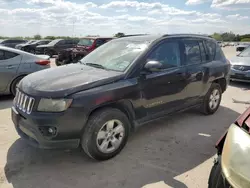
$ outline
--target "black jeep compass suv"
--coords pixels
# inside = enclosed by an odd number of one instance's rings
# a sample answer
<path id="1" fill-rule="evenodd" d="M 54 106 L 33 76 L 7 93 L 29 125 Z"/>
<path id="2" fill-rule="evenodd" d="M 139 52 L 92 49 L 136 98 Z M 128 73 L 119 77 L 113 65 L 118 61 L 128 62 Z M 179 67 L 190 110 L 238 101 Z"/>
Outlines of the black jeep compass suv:
<path id="1" fill-rule="evenodd" d="M 12 119 L 19 134 L 31 144 L 41 148 L 73 148 L 81 146 L 87 155 L 97 160 L 107 160 L 118 154 L 126 144 L 129 135 L 137 126 L 172 113 L 199 106 L 204 114 L 213 114 L 218 108 L 220 104 L 222 93 L 226 90 L 229 78 L 230 65 L 216 41 L 208 37 L 197 35 L 180 35 L 173 35 L 154 36 L 150 35 L 137 36 L 115 39 L 103 45 L 85 57 L 78 63 L 52 68 L 29 75 L 22 79 L 18 86 L 12 109 Z"/>

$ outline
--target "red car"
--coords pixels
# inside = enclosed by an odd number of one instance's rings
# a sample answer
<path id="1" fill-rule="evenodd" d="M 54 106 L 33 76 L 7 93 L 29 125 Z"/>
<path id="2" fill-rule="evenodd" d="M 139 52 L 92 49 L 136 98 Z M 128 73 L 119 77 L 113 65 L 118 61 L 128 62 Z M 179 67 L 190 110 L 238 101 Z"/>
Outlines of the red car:
<path id="1" fill-rule="evenodd" d="M 214 166 L 212 168 L 210 175 L 208 185 L 209 183 L 209 188 L 250 188 L 250 162 L 249 158 L 250 154 L 250 108 L 248 108 L 229 128 L 226 133 L 222 136 L 216 144 L 217 152 L 218 156 L 214 162 Z"/>
<path id="2" fill-rule="evenodd" d="M 89 53 L 103 44 L 115 38 L 113 37 L 85 37 L 81 39 L 80 39 L 78 43 L 75 47 L 66 49 L 59 52 L 57 57 L 56 58 L 56 65 L 58 66 L 67 64 L 71 63 L 75 63 L 77 62 Z"/>

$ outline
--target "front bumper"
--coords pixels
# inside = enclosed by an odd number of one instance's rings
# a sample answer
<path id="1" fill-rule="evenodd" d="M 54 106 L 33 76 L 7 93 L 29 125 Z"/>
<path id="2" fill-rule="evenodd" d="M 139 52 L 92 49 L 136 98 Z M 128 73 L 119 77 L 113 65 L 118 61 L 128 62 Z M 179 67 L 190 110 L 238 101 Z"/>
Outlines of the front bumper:
<path id="1" fill-rule="evenodd" d="M 250 71 L 244 71 L 236 70 L 232 68 L 231 69 L 230 76 L 230 80 L 235 81 L 243 82 L 247 82 L 250 83 Z"/>
<path id="2" fill-rule="evenodd" d="M 22 138 L 28 142 L 32 146 L 44 149 L 53 149 L 57 148 L 60 149 L 64 148 L 65 149 L 76 148 L 80 145 L 80 140 L 86 119 L 81 113 L 81 115 L 73 110 L 69 110 L 69 112 L 65 113 L 52 114 L 38 113 L 34 115 L 30 114 L 26 114 L 21 111 L 18 111 L 13 105 L 11 114 L 12 116 L 12 120 L 15 126 L 16 130 L 20 136 Z M 43 130 L 48 130 L 49 127 L 52 127 L 56 129 L 56 134 L 52 135 L 45 134 Z"/>

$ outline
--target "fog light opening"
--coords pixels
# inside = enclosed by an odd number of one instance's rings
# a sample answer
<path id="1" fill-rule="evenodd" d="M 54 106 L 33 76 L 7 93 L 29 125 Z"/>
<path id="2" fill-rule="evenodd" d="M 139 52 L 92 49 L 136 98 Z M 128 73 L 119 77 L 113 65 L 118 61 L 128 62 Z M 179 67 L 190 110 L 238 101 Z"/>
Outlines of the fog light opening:
<path id="1" fill-rule="evenodd" d="M 57 131 L 55 127 L 49 127 L 48 129 L 48 133 L 52 135 L 55 135 Z"/>

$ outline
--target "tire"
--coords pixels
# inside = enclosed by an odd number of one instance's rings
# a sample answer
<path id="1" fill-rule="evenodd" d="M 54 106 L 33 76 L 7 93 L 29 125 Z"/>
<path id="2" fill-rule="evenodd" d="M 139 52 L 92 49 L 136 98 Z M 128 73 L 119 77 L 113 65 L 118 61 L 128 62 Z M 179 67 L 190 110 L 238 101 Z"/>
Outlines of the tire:
<path id="1" fill-rule="evenodd" d="M 90 157 L 94 159 L 99 161 L 106 160 L 110 159 L 114 157 L 123 149 L 127 142 L 130 130 L 130 123 L 126 115 L 117 109 L 111 108 L 106 108 L 96 112 L 92 115 L 90 117 L 83 133 L 81 141 L 81 145 L 85 153 Z M 108 121 L 110 125 L 113 124 L 113 128 L 109 133 L 107 125 Z M 116 129 L 121 134 L 112 133 L 112 130 L 114 133 Z M 113 145 L 114 141 L 117 143 Z M 121 133 L 123 129 L 123 134 Z M 114 139 L 112 139 L 112 134 Z M 118 143 L 117 141 L 120 139 Z"/>
<path id="2" fill-rule="evenodd" d="M 10 87 L 10 91 L 13 96 L 17 95 L 16 94 L 16 87 L 18 83 L 22 80 L 23 77 L 24 79 L 24 76 L 19 76 L 21 77 L 16 78 L 12 83 Z"/>
<path id="3" fill-rule="evenodd" d="M 212 83 L 212 84 L 209 90 L 205 96 L 201 108 L 202 113 L 206 114 L 207 115 L 214 114 L 218 109 L 219 108 L 222 96 L 222 91 L 220 85 L 216 83 Z M 212 107 L 210 104 L 210 102 L 214 104 Z M 215 94 L 217 90 L 217 94 L 215 96 Z M 213 94 L 213 98 L 212 96 Z"/>
<path id="4" fill-rule="evenodd" d="M 224 182 L 222 175 L 221 164 L 221 158 L 219 155 L 218 160 L 216 163 L 215 162 L 210 172 L 210 174 L 208 184 L 208 188 L 228 188 L 230 187 L 225 187 Z"/>

